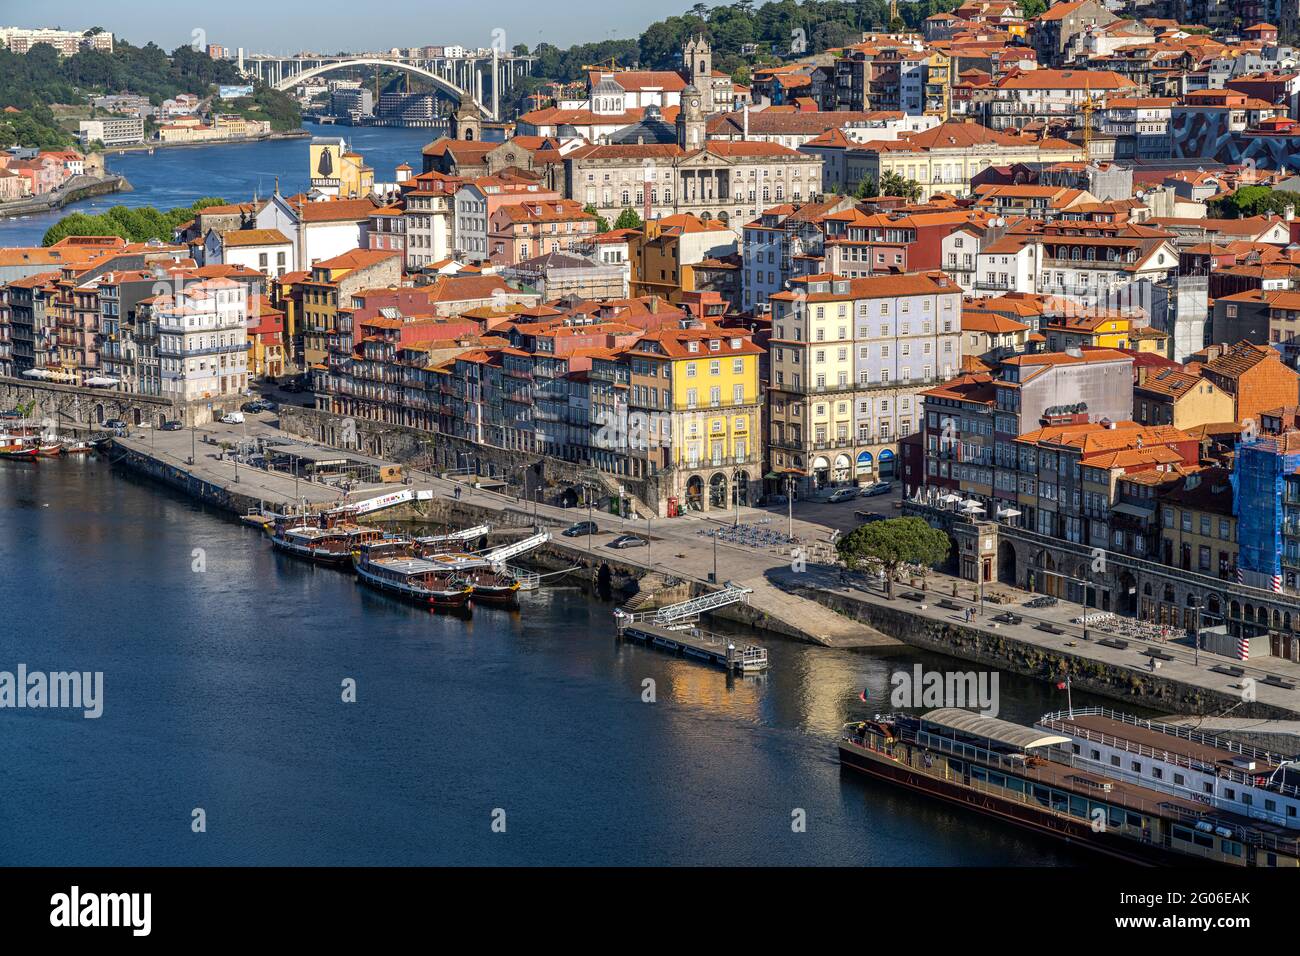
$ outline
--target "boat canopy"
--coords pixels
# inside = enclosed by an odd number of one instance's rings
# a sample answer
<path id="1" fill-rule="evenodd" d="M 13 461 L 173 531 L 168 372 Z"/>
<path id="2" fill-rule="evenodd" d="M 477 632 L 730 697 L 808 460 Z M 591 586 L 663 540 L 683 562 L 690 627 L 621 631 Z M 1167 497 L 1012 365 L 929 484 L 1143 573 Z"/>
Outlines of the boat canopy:
<path id="1" fill-rule="evenodd" d="M 1009 746 L 1026 750 L 1073 742 L 1071 737 L 1048 733 L 1032 728 L 958 708 L 939 708 L 925 713 L 921 719 L 927 723 L 962 733 L 980 737 Z"/>

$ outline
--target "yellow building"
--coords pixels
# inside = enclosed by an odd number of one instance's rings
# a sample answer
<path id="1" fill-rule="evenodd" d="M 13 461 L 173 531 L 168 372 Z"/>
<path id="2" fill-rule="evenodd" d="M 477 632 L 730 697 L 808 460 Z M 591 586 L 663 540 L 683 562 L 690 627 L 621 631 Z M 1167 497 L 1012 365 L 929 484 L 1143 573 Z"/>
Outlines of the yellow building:
<path id="1" fill-rule="evenodd" d="M 1042 325 L 1040 330 L 1046 338 L 1046 351 L 1051 352 L 1062 352 L 1068 349 L 1086 346 L 1121 349 L 1131 348 L 1132 322 L 1131 318 L 1119 312 L 1099 312 L 1094 314 L 1068 315 L 1049 318 Z"/>
<path id="2" fill-rule="evenodd" d="M 667 447 L 663 464 L 675 475 L 671 488 L 679 510 L 723 510 L 736 504 L 748 504 L 761 478 L 761 396 L 759 382 L 759 358 L 762 352 L 745 330 L 702 326 L 684 329 L 664 329 L 642 337 L 626 353 L 632 372 L 629 383 L 631 412 L 648 416 L 647 431 Z"/>
<path id="3" fill-rule="evenodd" d="M 1159 368 L 1140 368 L 1133 395 L 1135 420 L 1143 424 L 1168 424 L 1184 431 L 1203 425 L 1234 421 L 1235 409 L 1233 396 L 1206 379 L 1173 367 Z"/>
<path id="4" fill-rule="evenodd" d="M 932 51 L 926 59 L 926 79 L 924 111 L 926 115 L 935 115 L 945 122 L 951 117 L 951 103 L 952 59 L 942 52 Z"/>
<path id="5" fill-rule="evenodd" d="M 310 174 L 312 188 L 327 195 L 358 199 L 369 196 L 374 187 L 374 174 L 361 155 L 351 151 L 342 137 L 315 137 L 309 147 Z"/>

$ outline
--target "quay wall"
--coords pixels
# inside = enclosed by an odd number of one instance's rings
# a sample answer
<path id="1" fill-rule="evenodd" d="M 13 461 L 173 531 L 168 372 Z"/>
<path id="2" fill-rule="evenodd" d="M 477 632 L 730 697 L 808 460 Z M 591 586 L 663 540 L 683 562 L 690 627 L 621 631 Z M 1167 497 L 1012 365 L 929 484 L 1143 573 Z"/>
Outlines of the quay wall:
<path id="1" fill-rule="evenodd" d="M 122 176 L 115 173 L 101 177 L 85 175 L 74 177 L 64 187 L 42 196 L 26 198 L 8 203 L 0 203 L 0 219 L 48 212 L 85 199 L 107 194 L 132 191 L 132 185 Z"/>
<path id="2" fill-rule="evenodd" d="M 1045 648 L 1007 633 L 990 633 L 953 621 L 936 621 L 895 605 L 868 603 L 831 591 L 804 588 L 802 594 L 852 619 L 871 626 L 910 645 L 976 663 L 1046 681 L 1064 680 L 1067 674 L 1074 688 L 1154 710 L 1185 714 L 1221 713 L 1231 708 L 1240 717 L 1282 719 L 1300 716 L 1300 700 L 1294 710 L 1257 702 L 1243 703 L 1239 696 L 1194 686 L 1159 674 L 1092 660 L 1070 651 Z"/>

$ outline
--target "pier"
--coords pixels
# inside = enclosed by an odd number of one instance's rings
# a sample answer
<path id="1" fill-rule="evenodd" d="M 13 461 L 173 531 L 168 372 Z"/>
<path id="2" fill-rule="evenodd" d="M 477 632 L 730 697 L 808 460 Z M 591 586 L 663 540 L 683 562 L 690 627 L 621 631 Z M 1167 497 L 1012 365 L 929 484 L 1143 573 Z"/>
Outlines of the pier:
<path id="1" fill-rule="evenodd" d="M 738 644 L 726 637 L 701 630 L 693 626 L 672 628 L 647 621 L 634 621 L 628 615 L 620 614 L 616 616 L 618 633 L 620 637 L 696 658 L 721 667 L 732 673 L 754 673 L 765 670 L 769 664 L 767 648 L 751 644 Z"/>

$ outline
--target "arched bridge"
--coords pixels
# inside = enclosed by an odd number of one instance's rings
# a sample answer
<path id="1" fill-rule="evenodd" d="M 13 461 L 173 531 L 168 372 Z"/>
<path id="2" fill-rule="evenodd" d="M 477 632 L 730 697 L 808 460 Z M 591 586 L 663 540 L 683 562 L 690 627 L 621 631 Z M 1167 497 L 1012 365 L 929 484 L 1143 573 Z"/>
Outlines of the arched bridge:
<path id="1" fill-rule="evenodd" d="M 284 77 L 273 84 L 276 90 L 287 91 L 298 85 L 333 71 L 364 66 L 373 66 L 399 69 L 431 80 L 435 86 L 459 102 L 470 101 L 486 119 L 497 120 L 494 112 L 480 103 L 468 92 L 437 73 L 411 63 L 399 60 L 374 57 L 355 57 L 321 64 Z"/>

